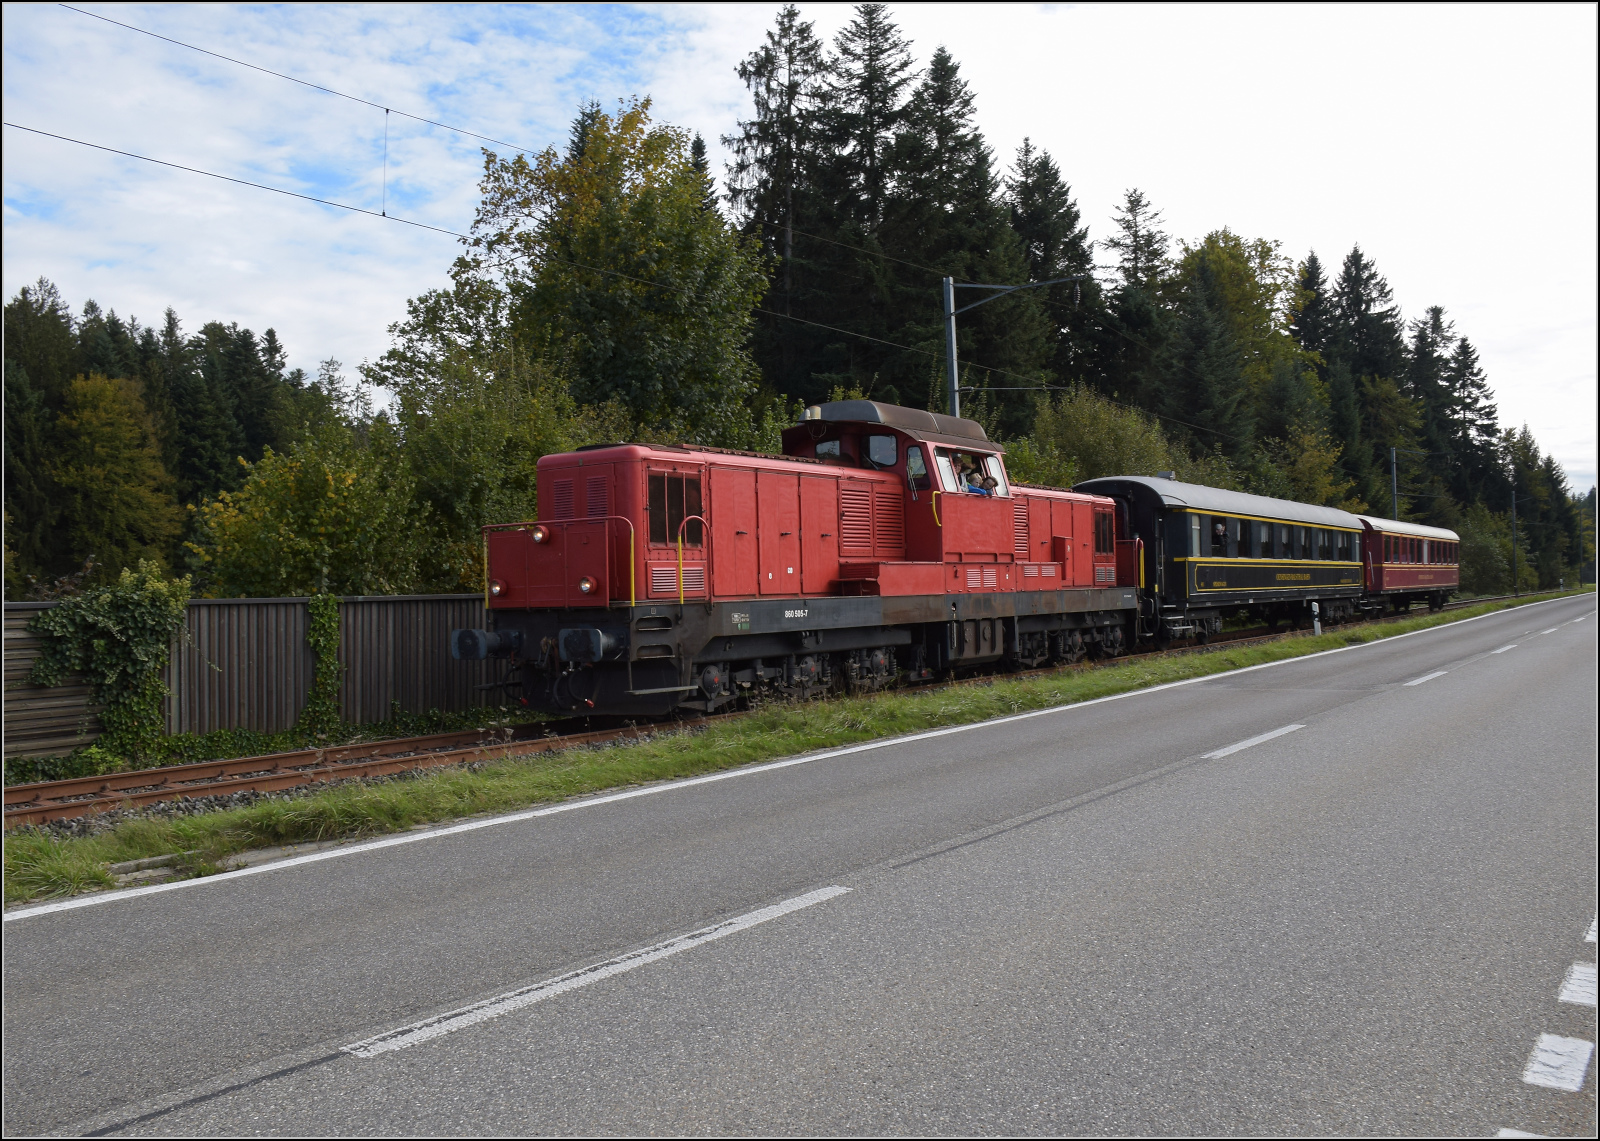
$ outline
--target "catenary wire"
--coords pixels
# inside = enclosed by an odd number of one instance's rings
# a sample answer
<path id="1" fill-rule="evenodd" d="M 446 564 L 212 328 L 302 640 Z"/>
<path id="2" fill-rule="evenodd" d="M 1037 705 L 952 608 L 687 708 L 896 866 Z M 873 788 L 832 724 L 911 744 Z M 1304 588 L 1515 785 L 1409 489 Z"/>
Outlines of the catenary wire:
<path id="1" fill-rule="evenodd" d="M 391 108 L 381 104 L 215 52 L 61 2 L 61 7 L 153 38 L 247 68 L 371 107 L 484 141 L 509 148 L 520 153 L 535 154 L 542 148 L 523 147 L 462 128 Z"/>
<path id="2" fill-rule="evenodd" d="M 375 218 L 399 222 L 466 241 L 472 240 L 470 235 L 355 206 L 171 162 L 5 121 L 4 126 L 102 151 L 253 188 L 262 189 L 318 204 L 326 205 Z M 770 310 L 754 307 L 754 311 L 902 350 L 934 357 L 941 355 L 924 349 Z M 546 252 L 538 257 L 630 281 L 649 287 L 693 294 L 688 288 L 639 278 L 618 271 L 574 261 Z M 1032 378 L 973 363 L 970 367 L 1023 380 Z"/>

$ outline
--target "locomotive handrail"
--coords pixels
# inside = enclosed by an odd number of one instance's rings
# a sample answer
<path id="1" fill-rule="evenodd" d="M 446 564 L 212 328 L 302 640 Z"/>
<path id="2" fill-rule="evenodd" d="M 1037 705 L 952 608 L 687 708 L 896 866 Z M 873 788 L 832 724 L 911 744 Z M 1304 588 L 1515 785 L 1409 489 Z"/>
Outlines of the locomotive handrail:
<path id="1" fill-rule="evenodd" d="M 939 517 L 937 505 L 937 497 L 942 493 L 940 489 L 934 488 L 931 495 L 930 504 L 936 525 L 942 528 L 942 522 Z"/>
<path id="2" fill-rule="evenodd" d="M 707 539 L 707 561 L 709 565 L 709 539 L 711 529 L 709 523 L 701 516 L 695 515 L 684 518 L 680 523 L 677 534 L 678 574 L 678 582 L 680 601 L 680 609 L 685 603 L 683 567 L 683 531 L 688 522 L 697 521 L 705 528 Z M 708 584 L 707 590 L 708 598 L 710 593 Z"/>

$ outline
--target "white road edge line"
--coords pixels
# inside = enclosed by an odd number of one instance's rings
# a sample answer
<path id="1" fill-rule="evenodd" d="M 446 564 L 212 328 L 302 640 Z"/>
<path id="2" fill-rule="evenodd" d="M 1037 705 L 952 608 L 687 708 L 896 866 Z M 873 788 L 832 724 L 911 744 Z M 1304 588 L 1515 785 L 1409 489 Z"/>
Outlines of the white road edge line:
<path id="1" fill-rule="evenodd" d="M 1291 724 L 1260 735 L 1241 741 L 1229 746 L 1202 755 L 1202 759 L 1218 759 L 1304 728 L 1304 724 Z"/>
<path id="2" fill-rule="evenodd" d="M 1571 1092 L 1579 1092 L 1584 1083 L 1594 1044 L 1585 1040 L 1541 1033 L 1523 1073 L 1525 1083 Z"/>
<path id="3" fill-rule="evenodd" d="M 428 830 L 397 835 L 198 878 L 105 892 L 8 911 L 3 915 L 3 923 L 171 891 L 221 883 L 253 875 L 269 873 L 316 862 L 518 822 L 539 817 L 793 766 L 1077 710 L 1104 703 L 1137 697 L 1375 646 L 1391 645 L 1403 639 L 1434 632 L 1456 630 L 1476 621 L 1508 613 L 1503 609 L 1470 618 L 1361 643 L 1204 676 L 1135 689 L 1108 696 L 914 734 L 883 739 L 852 746 L 609 794 Z M 1526 604 L 1523 609 L 1565 600 L 1559 598 Z"/>
<path id="4" fill-rule="evenodd" d="M 1513 643 L 1492 651 L 1492 654 L 1500 654 L 1509 651 L 1510 649 L 1517 648 L 1518 643 Z"/>
<path id="5" fill-rule="evenodd" d="M 1419 685 L 1448 673 L 1450 671 L 1444 670 L 1438 670 L 1404 683 L 1406 687 Z"/>
<path id="6" fill-rule="evenodd" d="M 849 892 L 851 888 L 834 885 L 593 965 L 386 1032 L 341 1048 L 345 1052 L 365 1059 L 416 1045 L 477 1024 L 725 937 Z"/>
<path id="7" fill-rule="evenodd" d="M 1569 968 L 1559 992 L 1559 1002 L 1592 1007 L 1596 1007 L 1597 967 L 1595 963 L 1575 963 Z"/>

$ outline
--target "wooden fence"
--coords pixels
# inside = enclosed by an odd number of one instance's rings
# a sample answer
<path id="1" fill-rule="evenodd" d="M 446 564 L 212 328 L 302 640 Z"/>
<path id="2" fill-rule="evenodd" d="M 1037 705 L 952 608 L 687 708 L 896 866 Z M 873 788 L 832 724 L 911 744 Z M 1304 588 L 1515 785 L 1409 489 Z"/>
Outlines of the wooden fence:
<path id="1" fill-rule="evenodd" d="M 187 611 L 187 638 L 179 642 L 164 678 L 170 693 L 166 709 L 168 733 L 234 728 L 279 731 L 292 727 L 307 699 L 313 675 L 313 658 L 306 641 L 309 617 L 305 598 L 192 600 Z M 341 713 L 346 722 L 365 723 L 386 719 L 396 707 L 405 712 L 454 711 L 501 699 L 501 692 L 480 688 L 504 680 L 504 662 L 457 662 L 449 656 L 448 639 L 451 629 L 487 625 L 481 595 L 353 597 L 340 600 Z M 57 755 L 94 740 L 101 733 L 85 685 L 77 678 L 47 690 L 24 681 L 39 648 L 37 639 L 25 630 L 29 619 L 54 603 L 6 603 L 4 609 L 4 755 L 11 758 Z"/>

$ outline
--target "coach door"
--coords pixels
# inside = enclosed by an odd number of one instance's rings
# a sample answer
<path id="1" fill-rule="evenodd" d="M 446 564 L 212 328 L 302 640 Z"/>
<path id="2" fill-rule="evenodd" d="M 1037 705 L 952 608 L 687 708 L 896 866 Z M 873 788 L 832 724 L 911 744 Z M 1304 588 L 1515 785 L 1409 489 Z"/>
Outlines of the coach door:
<path id="1" fill-rule="evenodd" d="M 799 475 L 760 470 L 757 474 L 757 493 L 759 528 L 759 593 L 766 595 L 799 595 L 801 585 Z"/>

